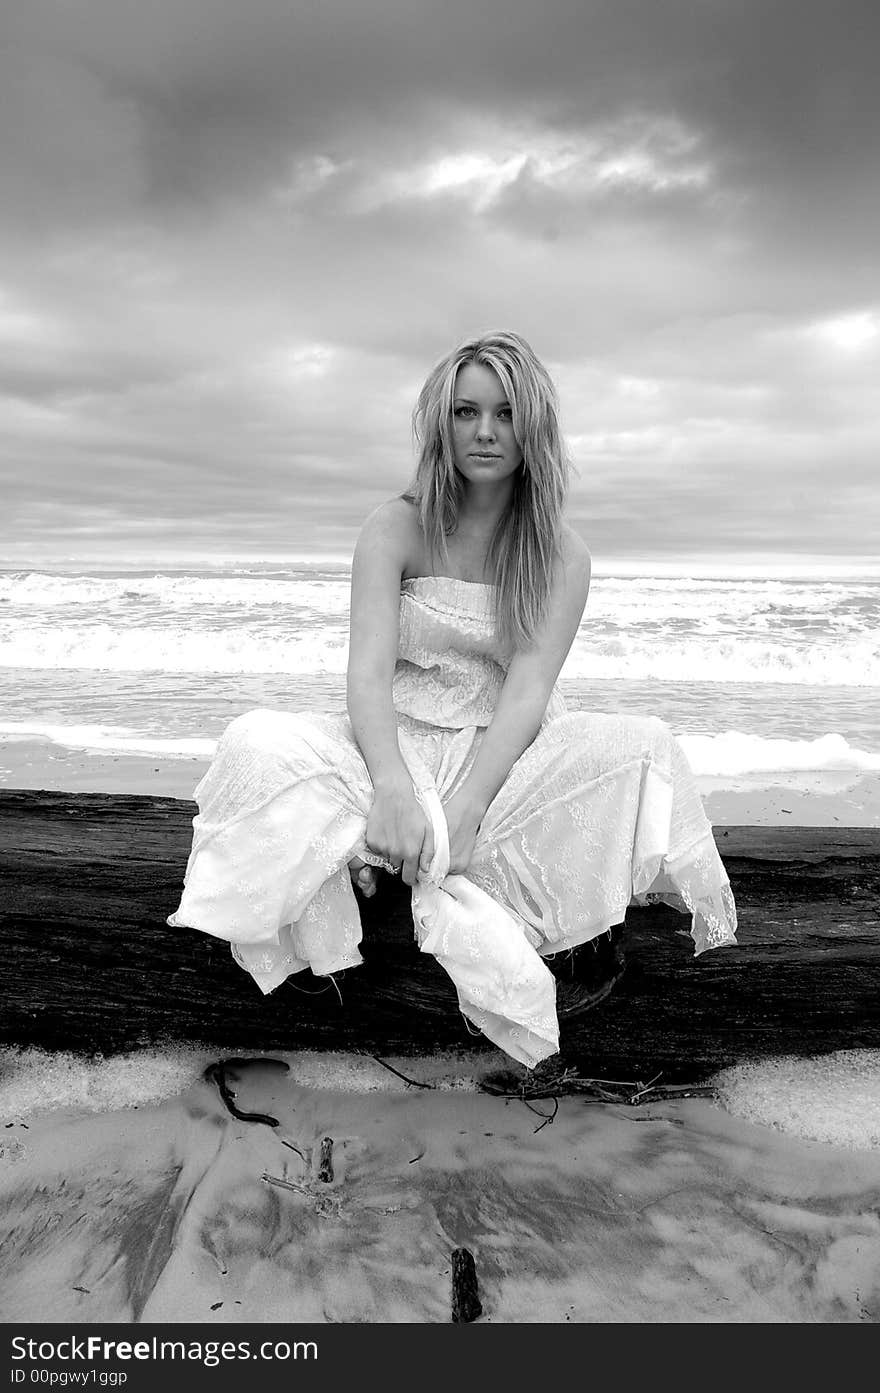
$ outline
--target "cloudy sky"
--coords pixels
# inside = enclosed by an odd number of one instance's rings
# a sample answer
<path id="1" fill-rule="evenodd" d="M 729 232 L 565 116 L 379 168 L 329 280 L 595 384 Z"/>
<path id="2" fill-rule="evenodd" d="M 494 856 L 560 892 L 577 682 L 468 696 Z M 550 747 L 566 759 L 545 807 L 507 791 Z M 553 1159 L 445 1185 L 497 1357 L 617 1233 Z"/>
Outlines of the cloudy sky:
<path id="1" fill-rule="evenodd" d="M 876 556 L 880 516 L 880 98 L 876 81 L 880 6 L 858 0 L 363 0 L 0 0 L 0 484 L 0 564 L 59 557 L 348 553 L 365 512 L 405 485 L 411 464 L 410 406 L 429 367 L 464 336 L 499 326 L 523 332 L 556 375 L 576 477 L 570 515 L 597 558 L 832 558 L 843 564 Z"/>

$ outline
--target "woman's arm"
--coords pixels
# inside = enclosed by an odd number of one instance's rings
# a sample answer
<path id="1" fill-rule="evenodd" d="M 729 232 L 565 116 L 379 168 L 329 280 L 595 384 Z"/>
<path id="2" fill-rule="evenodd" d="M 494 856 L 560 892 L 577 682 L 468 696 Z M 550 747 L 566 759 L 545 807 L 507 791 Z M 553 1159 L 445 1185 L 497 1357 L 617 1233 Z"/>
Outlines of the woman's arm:
<path id="1" fill-rule="evenodd" d="M 367 822 L 366 840 L 369 847 L 400 867 L 406 884 L 414 885 L 420 861 L 426 868 L 434 853 L 430 826 L 415 796 L 410 776 L 400 751 L 392 699 L 392 679 L 398 651 L 400 584 L 412 544 L 412 508 L 401 500 L 393 500 L 377 509 L 367 520 L 357 542 L 352 568 L 347 704 L 354 735 L 366 763 L 374 789 L 374 799 Z"/>
<path id="2" fill-rule="evenodd" d="M 451 872 L 462 872 L 468 867 L 480 821 L 515 763 L 538 733 L 552 689 L 571 646 L 586 605 L 590 581 L 590 556 L 585 546 L 573 532 L 565 535 L 563 553 L 551 594 L 546 620 L 531 647 L 516 654 L 511 663 L 496 708 L 469 774 L 445 807 L 450 828 Z"/>

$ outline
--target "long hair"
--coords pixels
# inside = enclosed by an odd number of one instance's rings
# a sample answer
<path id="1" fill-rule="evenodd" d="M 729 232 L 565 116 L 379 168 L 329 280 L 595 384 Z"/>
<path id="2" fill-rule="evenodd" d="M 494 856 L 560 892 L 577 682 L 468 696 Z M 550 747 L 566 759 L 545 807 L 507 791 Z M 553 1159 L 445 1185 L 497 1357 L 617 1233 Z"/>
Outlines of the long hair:
<path id="1" fill-rule="evenodd" d="M 418 457 L 414 476 L 406 497 L 415 503 L 432 562 L 447 560 L 447 539 L 456 531 L 465 484 L 456 470 L 453 431 L 453 404 L 457 374 L 463 366 L 476 362 L 495 371 L 512 409 L 513 431 L 524 459 L 515 477 L 513 495 L 490 540 L 486 564 L 495 587 L 495 630 L 503 644 L 517 648 L 529 646 L 546 612 L 559 548 L 562 512 L 569 480 L 569 463 L 561 436 L 557 395 L 548 372 L 523 337 L 511 332 L 494 332 L 463 343 L 433 368 L 420 393 L 411 419 Z"/>

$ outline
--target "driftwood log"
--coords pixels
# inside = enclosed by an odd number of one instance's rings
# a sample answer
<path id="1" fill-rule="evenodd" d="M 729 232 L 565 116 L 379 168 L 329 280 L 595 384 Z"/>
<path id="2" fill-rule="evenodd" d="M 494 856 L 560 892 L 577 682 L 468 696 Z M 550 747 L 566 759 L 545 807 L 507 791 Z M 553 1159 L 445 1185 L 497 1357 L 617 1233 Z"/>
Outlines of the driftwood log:
<path id="1" fill-rule="evenodd" d="M 406 888 L 384 875 L 375 898 L 362 902 L 364 964 L 331 982 L 303 973 L 266 998 L 232 960 L 226 944 L 194 931 L 168 928 L 164 919 L 177 906 L 195 806 L 182 800 L 114 795 L 0 791 L 0 942 L 4 958 L 0 994 L 0 1044 L 110 1053 L 161 1042 L 195 1040 L 225 1050 L 347 1049 L 410 1055 L 481 1044 L 466 1032 L 451 982 L 433 959 L 416 951 Z M 629 909 L 625 925 L 593 944 L 554 959 L 562 1040 L 560 1064 L 591 1077 L 644 1081 L 662 1071 L 664 1083 L 697 1083 L 722 1066 L 755 1058 L 880 1046 L 880 832 L 867 829 L 745 827 L 715 829 L 738 903 L 741 944 L 694 959 L 685 917 L 664 906 Z"/>

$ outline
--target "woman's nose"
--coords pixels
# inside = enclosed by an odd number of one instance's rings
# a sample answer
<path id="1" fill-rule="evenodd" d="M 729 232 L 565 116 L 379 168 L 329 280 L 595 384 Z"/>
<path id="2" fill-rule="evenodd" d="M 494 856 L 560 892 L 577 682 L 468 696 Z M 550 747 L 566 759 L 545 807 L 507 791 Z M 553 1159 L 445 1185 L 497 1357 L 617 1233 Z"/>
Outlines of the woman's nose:
<path id="1" fill-rule="evenodd" d="M 494 423 L 491 415 L 486 415 L 481 418 L 478 428 L 478 434 L 481 439 L 490 438 L 494 438 Z"/>

